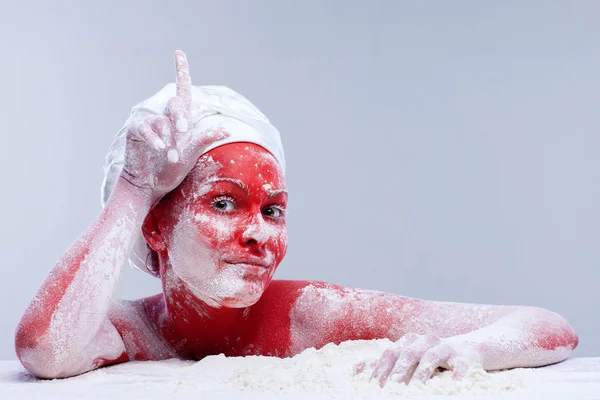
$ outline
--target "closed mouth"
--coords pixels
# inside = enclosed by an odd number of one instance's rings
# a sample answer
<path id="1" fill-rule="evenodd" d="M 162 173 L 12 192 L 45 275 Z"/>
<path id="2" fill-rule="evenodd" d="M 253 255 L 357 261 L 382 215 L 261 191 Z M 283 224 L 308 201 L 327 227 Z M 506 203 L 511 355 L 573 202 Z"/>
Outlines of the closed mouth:
<path id="1" fill-rule="evenodd" d="M 264 268 L 268 268 L 269 266 L 268 264 L 259 260 L 245 260 L 239 259 L 241 260 L 224 260 L 225 263 L 235 265 L 246 265 Z"/>
<path id="2" fill-rule="evenodd" d="M 234 267 L 241 269 L 245 272 L 261 275 L 268 270 L 269 266 L 265 263 L 254 261 L 224 261 L 224 263 Z"/>

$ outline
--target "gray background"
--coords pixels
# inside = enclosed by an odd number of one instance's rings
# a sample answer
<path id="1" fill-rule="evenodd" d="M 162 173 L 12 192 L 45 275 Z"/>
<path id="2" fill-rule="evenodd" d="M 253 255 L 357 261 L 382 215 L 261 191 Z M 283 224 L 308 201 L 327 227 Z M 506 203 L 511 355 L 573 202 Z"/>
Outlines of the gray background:
<path id="1" fill-rule="evenodd" d="M 0 12 L 1 139 L 2 197 L 0 321 L 0 359 L 14 359 L 13 331 L 27 304 L 54 263 L 99 213 L 103 160 L 112 139 L 134 105 L 174 79 L 172 53 L 179 47 L 188 53 L 194 84 L 227 84 L 253 101 L 281 131 L 288 160 L 288 183 L 291 193 L 289 219 L 290 249 L 276 276 L 282 278 L 315 279 L 429 299 L 500 304 L 528 304 L 552 309 L 567 317 L 581 336 L 576 356 L 600 356 L 598 305 L 600 218 L 599 102 L 600 84 L 600 2 L 376 2 L 274 1 L 2 2 Z M 118 291 L 120 297 L 133 298 L 159 292 L 159 281 L 127 268 Z"/>

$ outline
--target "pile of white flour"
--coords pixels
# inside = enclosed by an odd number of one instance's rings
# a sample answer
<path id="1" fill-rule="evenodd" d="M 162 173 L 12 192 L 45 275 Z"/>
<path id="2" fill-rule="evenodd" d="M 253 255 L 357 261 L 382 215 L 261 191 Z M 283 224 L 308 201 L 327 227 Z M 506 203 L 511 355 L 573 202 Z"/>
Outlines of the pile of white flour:
<path id="1" fill-rule="evenodd" d="M 277 358 L 256 356 L 237 358 L 235 363 L 223 356 L 211 356 L 190 367 L 201 376 L 209 376 L 217 371 L 226 384 L 251 391 L 292 394 L 305 394 L 336 395 L 347 394 L 353 398 L 366 397 L 375 397 L 387 394 L 395 397 L 402 396 L 489 394 L 516 390 L 524 386 L 522 377 L 511 371 L 499 373 L 487 373 L 479 366 L 472 368 L 465 379 L 458 381 L 453 379 L 450 371 L 441 372 L 424 384 L 418 382 L 407 385 L 389 381 L 382 390 L 375 381 L 368 383 L 372 371 L 371 362 L 377 360 L 384 350 L 392 344 L 388 339 L 344 342 L 338 346 L 330 344 L 319 350 L 309 349 L 294 357 L 281 359 Z M 362 361 L 366 361 L 366 367 L 361 373 L 355 374 L 354 366 Z"/>
<path id="2" fill-rule="evenodd" d="M 292 358 L 250 357 L 228 358 L 221 356 L 208 357 L 199 362 L 172 360 L 157 362 L 131 362 L 97 370 L 72 378 L 60 380 L 38 380 L 26 373 L 18 362 L 0 362 L 0 398 L 5 399 L 25 398 L 30 400 L 45 399 L 131 400 L 136 399 L 235 399 L 368 399 L 427 398 L 450 399 L 454 396 L 476 400 L 482 399 L 547 400 L 571 398 L 580 400 L 597 399 L 600 392 L 600 358 L 587 358 L 571 359 L 557 365 L 538 369 L 519 369 L 487 374 L 480 368 L 473 368 L 464 380 L 454 381 L 450 372 L 442 372 L 424 384 L 414 383 L 407 385 L 390 382 L 382 389 L 375 383 L 368 382 L 372 369 L 369 362 L 376 360 L 391 343 L 387 340 L 345 342 L 339 346 L 329 345 L 319 350 L 310 349 Z M 354 375 L 354 365 L 365 360 L 367 367 L 358 375 Z"/>
<path id="3" fill-rule="evenodd" d="M 446 371 L 438 374 L 424 384 L 418 382 L 407 385 L 389 381 L 382 390 L 375 381 L 368 383 L 372 371 L 371 362 L 377 360 L 384 350 L 392 344 L 388 339 L 345 342 L 338 346 L 330 344 L 319 350 L 309 349 L 292 358 L 281 358 L 257 356 L 240 357 L 210 356 L 198 362 L 171 360 L 159 362 L 132 362 L 101 369 L 78 377 L 68 379 L 70 395 L 78 391 L 76 386 L 81 385 L 81 389 L 94 390 L 98 396 L 107 385 L 119 385 L 129 392 L 129 398 L 149 396 L 156 399 L 165 396 L 181 398 L 194 394 L 220 393 L 225 394 L 237 393 L 245 398 L 266 398 L 283 396 L 287 398 L 370 398 L 427 397 L 437 395 L 463 395 L 496 394 L 512 391 L 524 387 L 523 375 L 514 370 L 497 373 L 487 373 L 479 367 L 472 368 L 465 380 L 456 381 L 452 377 L 452 372 Z M 361 373 L 355 374 L 355 365 L 366 360 L 366 366 Z"/>

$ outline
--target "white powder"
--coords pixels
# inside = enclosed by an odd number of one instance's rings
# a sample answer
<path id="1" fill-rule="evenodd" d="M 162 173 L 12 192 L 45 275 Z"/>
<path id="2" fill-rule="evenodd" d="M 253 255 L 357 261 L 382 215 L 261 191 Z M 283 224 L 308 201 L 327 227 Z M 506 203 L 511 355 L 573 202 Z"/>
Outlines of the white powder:
<path id="1" fill-rule="evenodd" d="M 359 398 L 363 397 L 376 398 L 387 395 L 398 397 L 500 393 L 514 390 L 524 387 L 523 379 L 514 371 L 507 371 L 500 373 L 486 373 L 479 365 L 470 369 L 465 379 L 454 380 L 450 371 L 438 373 L 424 384 L 417 382 L 407 385 L 389 381 L 383 389 L 374 382 L 368 382 L 372 372 L 371 362 L 376 361 L 387 347 L 391 346 L 392 342 L 386 339 L 365 341 L 349 341 L 339 345 L 329 344 L 319 350 L 309 349 L 291 358 L 281 358 L 252 356 L 236 359 L 235 363 L 228 363 L 224 355 L 209 357 L 197 363 L 193 368 L 206 373 L 211 369 L 218 367 L 221 373 L 231 376 L 226 380 L 226 384 L 252 391 L 261 391 L 290 394 L 315 394 L 337 396 L 345 394 L 350 398 Z M 362 361 L 366 361 L 366 366 L 362 372 L 355 374 L 355 365 Z"/>
<path id="2" fill-rule="evenodd" d="M 183 118 L 179 118 L 176 122 L 176 128 L 178 132 L 183 133 L 187 132 L 188 130 L 188 123 L 187 119 Z"/>
<path id="3" fill-rule="evenodd" d="M 168 161 L 172 163 L 176 163 L 179 161 L 179 157 L 176 149 L 170 149 L 167 154 Z"/>
<path id="4" fill-rule="evenodd" d="M 354 365 L 362 361 L 375 361 L 392 342 L 383 338 L 379 340 L 345 342 L 338 346 L 330 344 L 319 350 L 309 349 L 292 358 L 283 358 L 258 356 L 240 357 L 210 356 L 198 362 L 171 360 L 156 362 L 131 362 L 97 370 L 81 376 L 60 381 L 56 384 L 69 384 L 72 393 L 81 389 L 81 393 L 87 393 L 86 397 L 101 398 L 101 394 L 114 387 L 123 398 L 192 398 L 188 396 L 206 395 L 210 398 L 242 398 L 264 399 L 277 397 L 294 398 L 353 399 L 419 398 L 440 395 L 467 395 L 498 394 L 517 391 L 525 386 L 525 378 L 529 384 L 538 382 L 522 370 L 487 373 L 478 367 L 472 368 L 464 380 L 454 381 L 450 372 L 446 371 L 438 374 L 424 384 L 420 383 L 401 384 L 390 381 L 383 389 L 374 382 L 368 382 L 372 369 L 368 367 L 357 376 L 354 372 Z"/>
<path id="5" fill-rule="evenodd" d="M 465 379 L 454 382 L 447 372 L 441 373 L 426 383 L 405 385 L 390 383 L 383 389 L 367 382 L 369 370 L 357 376 L 351 374 L 354 362 L 374 359 L 391 343 L 385 340 L 369 341 L 345 342 L 339 346 L 329 345 L 318 351 L 310 349 L 293 358 L 283 359 L 267 357 L 237 357 L 211 356 L 199 362 L 175 360 L 152 362 L 130 362 L 98 370 L 73 378 L 49 381 L 37 381 L 16 362 L 0 362 L 0 392 L 5 399 L 69 399 L 73 398 L 126 400 L 179 399 L 203 398 L 208 399 L 352 399 L 445 398 L 492 399 L 536 400 L 597 399 L 600 392 L 600 358 L 586 358 L 572 359 L 550 367 L 531 369 L 518 369 L 488 374 L 477 368 L 471 370 Z"/>

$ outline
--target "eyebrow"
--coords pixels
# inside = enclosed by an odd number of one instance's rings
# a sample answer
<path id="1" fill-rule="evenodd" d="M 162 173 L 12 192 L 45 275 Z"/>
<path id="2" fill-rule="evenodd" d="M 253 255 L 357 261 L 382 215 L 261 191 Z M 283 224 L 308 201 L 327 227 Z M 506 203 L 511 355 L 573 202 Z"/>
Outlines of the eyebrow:
<path id="1" fill-rule="evenodd" d="M 238 179 L 228 178 L 222 177 L 213 178 L 208 180 L 205 185 L 213 184 L 219 182 L 228 182 L 234 184 L 239 187 L 245 191 L 249 194 L 249 188 L 245 183 Z M 280 194 L 288 194 L 288 191 L 285 189 L 276 189 L 274 190 L 268 190 L 266 194 L 270 197 L 274 197 Z"/>
<path id="2" fill-rule="evenodd" d="M 229 182 L 238 186 L 242 189 L 247 192 L 249 192 L 248 186 L 243 182 L 241 180 L 230 178 L 212 178 L 205 183 L 208 184 L 212 184 L 218 182 L 223 182 L 221 181 Z"/>
<path id="3" fill-rule="evenodd" d="M 268 190 L 267 192 L 269 197 L 273 197 L 278 195 L 281 194 L 288 194 L 288 191 L 285 189 L 280 189 L 276 190 Z"/>

